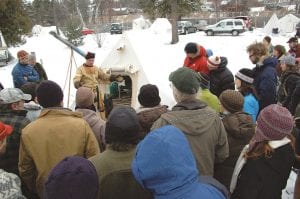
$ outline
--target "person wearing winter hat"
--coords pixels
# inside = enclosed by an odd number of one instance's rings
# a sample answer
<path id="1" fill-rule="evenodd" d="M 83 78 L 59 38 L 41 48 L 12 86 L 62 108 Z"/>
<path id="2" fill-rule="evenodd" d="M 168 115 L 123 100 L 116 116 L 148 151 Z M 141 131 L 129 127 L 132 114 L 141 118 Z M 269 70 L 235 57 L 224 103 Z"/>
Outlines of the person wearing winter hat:
<path id="1" fill-rule="evenodd" d="M 76 101 L 76 111 L 82 113 L 85 120 L 89 125 L 93 131 L 99 145 L 100 151 L 104 151 L 105 149 L 105 142 L 104 138 L 105 132 L 105 121 L 103 120 L 97 115 L 95 106 L 94 105 L 94 100 L 95 96 L 91 88 L 83 87 L 81 87 L 77 89 L 75 103 Z"/>
<path id="2" fill-rule="evenodd" d="M 92 163 L 86 159 L 79 156 L 69 156 L 60 161 L 51 171 L 45 183 L 45 199 L 71 198 L 74 199 L 98 199 L 98 189 L 99 189 L 97 173 Z"/>
<path id="3" fill-rule="evenodd" d="M 217 96 L 211 93 L 209 89 L 210 79 L 208 75 L 200 72 L 199 74 L 198 72 L 200 79 L 200 84 L 201 90 L 200 88 L 197 97 L 197 99 L 206 103 L 207 103 L 207 105 L 213 109 L 218 113 L 220 112 L 220 104 L 219 100 Z"/>
<path id="4" fill-rule="evenodd" d="M 6 152 L 0 156 L 0 168 L 10 173 L 13 173 L 19 175 L 18 168 L 18 160 L 19 154 L 20 138 L 23 128 L 31 122 L 26 118 L 27 111 L 24 108 L 24 101 L 31 99 L 31 96 L 23 93 L 20 89 L 16 88 L 6 88 L 0 91 L 0 121 L 8 125 L 11 125 L 13 128 L 12 136 L 7 137 Z"/>
<path id="5" fill-rule="evenodd" d="M 215 170 L 214 177 L 218 180 L 228 188 L 229 188 L 231 179 L 235 165 L 241 151 L 244 147 L 251 139 L 254 134 L 255 129 L 255 125 L 253 121 L 251 116 L 243 111 L 244 98 L 242 94 L 238 91 L 230 90 L 226 90 L 221 93 L 220 98 L 221 107 L 222 121 L 226 130 L 227 134 L 228 141 L 229 147 L 229 157 L 223 162 L 215 165 Z"/>
<path id="6" fill-rule="evenodd" d="M 259 104 L 257 98 L 256 99 L 253 83 L 253 76 L 254 74 L 252 70 L 247 68 L 242 68 L 236 73 L 235 78 L 235 85 L 237 89 L 244 97 L 244 101 L 243 110 L 250 115 L 251 115 L 253 122 L 255 122 L 259 111 Z"/>
<path id="7" fill-rule="evenodd" d="M 122 82 L 125 79 L 120 75 L 111 75 L 107 74 L 100 68 L 94 65 L 95 57 L 95 53 L 88 52 L 85 57 L 86 58 L 86 62 L 78 68 L 77 69 L 76 73 L 73 79 L 73 82 L 76 89 L 80 87 L 87 87 L 93 89 L 93 91 L 96 97 L 95 99 L 95 103 L 97 110 L 97 111 L 101 112 L 101 116 L 104 120 L 105 116 L 104 110 L 105 111 L 104 103 L 103 98 L 104 100 L 104 94 L 100 92 L 99 83 L 100 82 L 103 84 L 107 84 L 114 81 Z"/>
<path id="8" fill-rule="evenodd" d="M 157 86 L 155 85 L 150 84 L 146 84 L 141 87 L 139 92 L 138 99 L 138 100 L 141 105 L 136 111 L 138 116 L 139 122 L 141 126 L 142 137 L 143 137 L 148 133 L 150 132 L 151 127 L 156 120 L 164 113 L 168 112 L 168 106 L 160 104 L 161 99 L 159 95 L 159 90 Z"/>
<path id="9" fill-rule="evenodd" d="M 264 108 L 260 113 L 257 120 L 257 125 L 255 133 L 251 141 L 243 150 L 236 164 L 230 187 L 232 193 L 231 197 L 232 199 L 241 198 L 245 199 L 272 198 L 281 198 L 282 191 L 285 187 L 295 160 L 294 145 L 291 133 L 294 125 L 294 119 L 290 112 L 285 108 L 277 104 L 273 104 Z"/>
<path id="10" fill-rule="evenodd" d="M 62 108 L 63 93 L 59 85 L 52 81 L 48 80 L 43 80 L 37 88 L 37 100 L 43 108 L 39 117 L 28 125 L 22 130 L 19 160 L 19 169 L 20 175 L 29 190 L 39 195 L 40 198 L 43 198 L 44 190 L 44 185 L 46 178 L 53 167 L 65 157 L 76 154 L 85 158 L 88 158 L 97 154 L 100 152 L 97 140 L 88 123 L 82 118 L 82 114 L 78 112 L 74 112 L 66 108 Z"/>
<path id="11" fill-rule="evenodd" d="M 163 198 L 168 199 L 181 198 L 192 199 L 205 198 L 224 199 L 229 196 L 221 190 L 227 190 L 211 177 L 209 177 L 213 183 L 208 184 L 202 181 L 199 172 L 197 168 L 195 159 L 192 152 L 189 144 L 183 133 L 178 128 L 168 125 L 155 130 L 150 133 L 138 144 L 136 153 L 132 163 L 132 169 L 135 179 L 146 189 L 150 191 L 154 194 L 154 198 Z"/>
<path id="12" fill-rule="evenodd" d="M 185 58 L 183 66 L 186 67 L 187 67 L 197 72 L 201 72 L 206 74 L 210 73 L 209 72 L 206 61 L 207 61 L 206 51 L 204 47 L 196 43 L 190 42 L 191 43 L 187 43 L 184 49 L 184 50 L 186 54 L 186 58 Z"/>
<path id="13" fill-rule="evenodd" d="M 278 91 L 278 102 L 282 104 L 284 107 L 288 108 L 291 113 L 294 114 L 296 106 L 291 107 L 293 103 L 297 105 L 299 102 L 299 100 L 295 101 L 297 95 L 300 95 L 300 93 L 296 93 L 298 90 L 296 85 L 300 85 L 300 77 L 299 68 L 296 64 L 296 60 L 293 56 L 289 55 L 286 55 L 281 58 L 280 66 L 283 73 L 282 74 L 279 80 L 280 81 L 280 85 Z"/>
<path id="14" fill-rule="evenodd" d="M 12 173 L 9 173 L 2 169 L 0 169 L 0 193 L 2 199 L 10 198 L 27 199 L 22 195 L 21 186 L 21 182 L 19 178 L 16 174 Z M 7 125 L 1 122 L 0 123 L 0 156 L 2 155 L 6 152 L 7 138 L 7 137 L 13 133 L 13 128 L 11 125 Z"/>
<path id="15" fill-rule="evenodd" d="M 228 145 L 226 132 L 218 114 L 211 108 L 207 106 L 207 104 L 195 98 L 197 97 L 201 79 L 198 73 L 186 67 L 181 67 L 169 74 L 169 79 L 171 82 L 171 86 L 173 91 L 173 95 L 177 103 L 172 109 L 172 110 L 161 115 L 159 119 L 155 121 L 151 129 L 152 130 L 159 128 L 166 125 L 173 125 L 183 131 L 189 142 L 197 162 L 197 166 L 203 175 L 213 175 L 214 171 L 214 163 L 224 161 L 228 156 Z"/>
<path id="16" fill-rule="evenodd" d="M 290 48 L 288 51 L 288 53 L 296 58 L 300 57 L 300 44 L 298 44 L 298 38 L 296 37 L 292 37 L 286 42 L 289 44 L 289 48 Z"/>
<path id="17" fill-rule="evenodd" d="M 261 43 L 253 43 L 247 47 L 247 51 L 249 55 L 249 58 L 252 63 L 256 65 L 253 69 L 253 85 L 255 89 L 257 98 L 259 103 L 259 112 L 265 107 L 271 104 L 275 104 L 277 95 L 276 89 L 277 87 L 277 75 L 276 71 L 277 59 L 268 55 L 268 49 Z"/>
<path id="18" fill-rule="evenodd" d="M 12 71 L 13 82 L 15 87 L 18 88 L 19 88 L 24 84 L 27 82 L 39 82 L 39 76 L 37 72 L 34 68 L 30 66 L 28 62 L 28 58 L 29 54 L 25 51 L 24 50 L 20 50 L 17 54 L 19 61 L 14 67 Z"/>
<path id="19" fill-rule="evenodd" d="M 139 141 L 140 137 L 140 127 L 137 115 L 133 108 L 125 106 L 120 106 L 113 109 L 110 114 L 107 121 L 105 130 L 106 150 L 101 154 L 94 156 L 89 159 L 95 167 L 98 175 L 99 185 L 99 193 L 98 198 L 152 198 L 150 193 L 146 192 L 134 179 L 130 166 L 136 150 L 136 145 Z"/>
<path id="20" fill-rule="evenodd" d="M 38 87 L 38 83 L 28 82 L 23 85 L 22 85 L 20 89 L 26 94 L 30 94 L 32 99 L 25 101 L 24 105 L 24 109 L 27 110 L 27 114 L 26 116 L 30 121 L 34 121 L 40 114 L 42 107 L 38 104 L 36 96 L 36 88 Z"/>
<path id="21" fill-rule="evenodd" d="M 210 91 L 215 95 L 218 97 L 223 91 L 227 89 L 231 89 L 233 90 L 235 89 L 234 82 L 234 78 L 232 73 L 227 67 L 228 61 L 226 57 L 214 56 L 212 56 L 208 58 L 207 63 L 209 69 L 210 85 Z"/>
<path id="22" fill-rule="evenodd" d="M 48 80 L 48 77 L 46 72 L 44 68 L 41 63 L 40 63 L 36 61 L 36 57 L 35 52 L 31 52 L 28 59 L 29 61 L 28 63 L 36 70 L 39 75 L 39 82 L 43 81 L 44 80 Z"/>

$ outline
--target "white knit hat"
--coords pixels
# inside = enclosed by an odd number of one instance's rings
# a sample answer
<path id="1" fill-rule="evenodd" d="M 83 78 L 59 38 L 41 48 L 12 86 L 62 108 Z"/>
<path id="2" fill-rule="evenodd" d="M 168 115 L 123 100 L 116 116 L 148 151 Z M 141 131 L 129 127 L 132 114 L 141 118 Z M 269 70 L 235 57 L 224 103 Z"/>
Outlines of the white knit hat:
<path id="1" fill-rule="evenodd" d="M 211 69 L 215 69 L 218 68 L 221 62 L 221 60 L 220 56 L 210 56 L 207 60 L 208 67 Z"/>

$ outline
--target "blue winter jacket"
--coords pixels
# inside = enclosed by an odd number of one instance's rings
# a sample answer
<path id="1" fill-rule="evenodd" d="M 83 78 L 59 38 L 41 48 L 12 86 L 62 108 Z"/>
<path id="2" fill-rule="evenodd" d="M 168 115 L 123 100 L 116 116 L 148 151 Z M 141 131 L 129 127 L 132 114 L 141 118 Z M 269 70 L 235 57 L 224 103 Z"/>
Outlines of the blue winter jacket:
<path id="1" fill-rule="evenodd" d="M 277 76 L 275 68 L 277 64 L 277 59 L 273 57 L 268 57 L 263 61 L 263 65 L 258 65 L 253 69 L 254 75 L 254 80 L 253 84 L 257 93 L 258 97 L 259 107 L 259 111 L 263 109 L 265 107 L 271 104 L 276 104 L 276 96 L 277 96 L 276 92 L 277 80 Z"/>
<path id="2" fill-rule="evenodd" d="M 195 160 L 187 140 L 182 132 L 174 126 L 168 125 L 150 132 L 138 145 L 135 158 L 132 163 L 132 171 L 137 181 L 146 189 L 150 190 L 156 199 L 197 199 L 201 198 L 210 199 L 225 199 L 225 196 L 214 186 L 199 181 L 199 173 L 197 169 Z"/>
<path id="3" fill-rule="evenodd" d="M 257 100 L 252 93 L 250 93 L 245 96 L 244 97 L 244 103 L 243 108 L 244 112 L 248 113 L 252 117 L 254 124 L 256 121 L 259 110 L 259 104 Z"/>
<path id="4" fill-rule="evenodd" d="M 13 79 L 14 85 L 17 88 L 19 88 L 24 84 L 28 82 L 38 82 L 39 80 L 39 76 L 36 70 L 31 66 L 26 64 L 27 65 L 25 65 L 18 63 L 17 63 L 13 69 L 12 72 Z M 26 81 L 24 77 L 27 77 L 27 81 Z"/>

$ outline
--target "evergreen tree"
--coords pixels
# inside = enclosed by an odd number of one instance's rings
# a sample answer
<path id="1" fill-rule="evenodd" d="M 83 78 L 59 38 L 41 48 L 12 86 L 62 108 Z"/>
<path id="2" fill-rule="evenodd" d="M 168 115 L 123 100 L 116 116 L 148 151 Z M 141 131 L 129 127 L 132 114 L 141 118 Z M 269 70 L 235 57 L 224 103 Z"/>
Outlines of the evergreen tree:
<path id="1" fill-rule="evenodd" d="M 82 44 L 83 37 L 82 32 L 82 26 L 79 18 L 77 17 L 73 17 L 67 22 L 65 30 L 63 31 L 65 36 L 67 37 L 67 40 L 76 46 L 77 46 Z"/>
<path id="2" fill-rule="evenodd" d="M 22 40 L 22 35 L 27 34 L 31 29 L 31 23 L 29 18 L 25 10 L 22 0 L 1 0 L 0 3 L 0 28 L 8 46 L 15 45 L 21 42 Z"/>

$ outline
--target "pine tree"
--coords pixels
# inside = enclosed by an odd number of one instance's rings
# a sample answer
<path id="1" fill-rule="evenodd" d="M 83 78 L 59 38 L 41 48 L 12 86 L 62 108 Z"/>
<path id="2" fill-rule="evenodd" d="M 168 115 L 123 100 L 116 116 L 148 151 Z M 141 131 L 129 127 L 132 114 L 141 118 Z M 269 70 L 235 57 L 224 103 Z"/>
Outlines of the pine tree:
<path id="1" fill-rule="evenodd" d="M 77 17 L 73 17 L 67 22 L 65 30 L 63 31 L 65 36 L 67 37 L 68 41 L 75 45 L 76 46 L 81 45 L 82 43 L 83 38 L 82 33 L 82 26 L 79 18 Z"/>
<path id="2" fill-rule="evenodd" d="M 29 18 L 25 10 L 22 0 L 1 0 L 0 3 L 0 28 L 8 46 L 15 45 L 21 42 L 22 40 L 22 35 L 27 34 L 31 29 L 31 23 Z"/>

